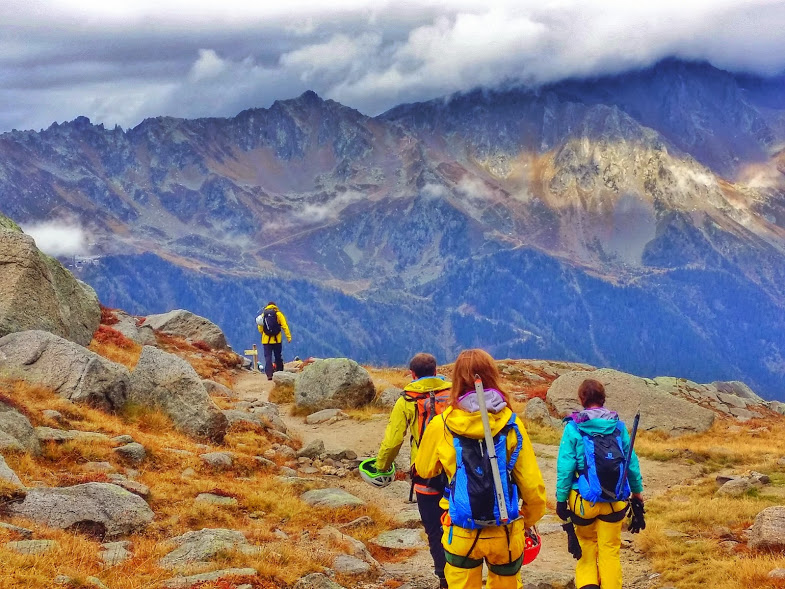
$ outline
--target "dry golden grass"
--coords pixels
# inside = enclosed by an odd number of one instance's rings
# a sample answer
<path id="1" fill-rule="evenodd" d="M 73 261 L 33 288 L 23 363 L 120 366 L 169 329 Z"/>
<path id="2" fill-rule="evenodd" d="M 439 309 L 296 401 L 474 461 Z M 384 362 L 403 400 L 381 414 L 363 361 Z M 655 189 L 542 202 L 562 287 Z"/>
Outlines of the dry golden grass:
<path id="1" fill-rule="evenodd" d="M 269 394 L 269 400 L 274 403 L 285 404 L 294 403 L 294 386 L 286 386 L 276 385 Z"/>
<path id="2" fill-rule="evenodd" d="M 747 549 L 743 533 L 754 521 L 756 515 L 766 507 L 782 504 L 785 497 L 785 469 L 777 462 L 785 453 L 785 419 L 771 415 L 769 419 L 750 422 L 741 427 L 729 420 L 721 420 L 706 433 L 672 438 L 655 434 L 643 434 L 636 445 L 639 455 L 659 460 L 702 464 L 705 477 L 689 485 L 683 485 L 647 502 L 647 517 L 651 524 L 641 536 L 640 545 L 659 573 L 663 585 L 676 584 L 680 589 L 729 588 L 784 588 L 785 582 L 767 578 L 773 568 L 785 568 L 785 555 L 754 552 Z M 722 469 L 740 473 L 750 470 L 764 472 L 772 478 L 772 484 L 752 491 L 740 498 L 714 496 L 718 487 L 712 473 Z M 719 544 L 729 539 L 740 543 L 730 552 Z M 684 537 L 675 537 L 671 531 L 683 533 Z"/>
<path id="3" fill-rule="evenodd" d="M 34 529 L 35 539 L 54 539 L 59 547 L 42 555 L 19 555 L 3 547 L 6 540 L 19 539 L 7 531 L 0 531 L 0 589 L 50 589 L 55 576 L 63 574 L 80 581 L 94 575 L 114 589 L 153 588 L 174 574 L 158 567 L 157 562 L 171 549 L 166 540 L 194 529 L 224 527 L 244 531 L 251 543 L 264 547 L 260 555 L 224 554 L 219 557 L 216 567 L 252 567 L 260 571 L 253 587 L 277 587 L 292 584 L 303 575 L 329 565 L 341 549 L 320 542 L 316 533 L 326 525 L 337 525 L 367 514 L 377 523 L 361 531 L 363 539 L 393 527 L 390 516 L 374 505 L 352 510 L 313 509 L 298 498 L 307 487 L 288 486 L 253 460 L 273 444 L 260 429 L 236 427 L 229 432 L 223 446 L 202 446 L 175 430 L 166 415 L 131 404 L 122 414 L 112 415 L 65 401 L 50 391 L 18 382 L 0 384 L 0 394 L 11 400 L 37 425 L 101 432 L 110 436 L 128 434 L 145 446 L 149 457 L 139 466 L 137 480 L 151 488 L 149 503 L 157 517 L 144 532 L 131 536 L 134 556 L 130 561 L 104 569 L 99 561 L 100 542 L 94 538 L 46 528 L 26 520 L 11 518 L 10 523 Z M 35 481 L 48 486 L 64 486 L 92 480 L 107 481 L 105 474 L 86 471 L 84 465 L 90 461 L 107 461 L 122 473 L 127 465 L 113 450 L 114 444 L 105 440 L 87 442 L 46 443 L 40 457 L 17 452 L 3 453 L 9 465 L 27 485 Z M 219 450 L 231 450 L 236 457 L 233 467 L 220 472 L 204 464 L 197 454 Z M 206 491 L 236 498 L 238 506 L 220 507 L 194 502 L 197 495 Z M 65 427 L 51 422 L 41 416 L 44 409 L 59 410 L 69 422 Z M 290 535 L 290 540 L 281 540 L 272 533 L 278 528 Z M 17 491 L 0 487 L 0 500 Z M 194 470 L 193 476 L 181 476 L 188 467 Z"/>
<path id="4" fill-rule="evenodd" d="M 368 366 L 364 366 L 368 370 L 376 386 L 376 392 L 378 397 L 385 389 L 391 386 L 403 388 L 412 381 L 411 373 L 408 369 L 398 368 L 379 368 Z"/>

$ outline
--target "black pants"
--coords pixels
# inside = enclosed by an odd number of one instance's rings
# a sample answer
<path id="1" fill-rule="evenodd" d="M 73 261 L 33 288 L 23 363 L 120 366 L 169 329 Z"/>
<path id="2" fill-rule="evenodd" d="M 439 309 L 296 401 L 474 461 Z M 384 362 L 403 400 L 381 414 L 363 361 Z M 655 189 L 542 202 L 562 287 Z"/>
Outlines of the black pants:
<path id="1" fill-rule="evenodd" d="M 430 495 L 417 493 L 417 503 L 422 522 L 428 539 L 429 549 L 434 562 L 434 572 L 440 579 L 444 579 L 445 555 L 441 540 L 443 531 L 441 520 L 444 511 L 439 504 L 442 494 Z"/>
<path id="2" fill-rule="evenodd" d="M 265 364 L 265 372 L 268 378 L 271 379 L 273 375 L 273 361 L 272 363 L 273 352 L 275 355 L 275 371 L 283 371 L 282 348 L 282 343 L 271 343 L 269 344 L 263 344 Z"/>

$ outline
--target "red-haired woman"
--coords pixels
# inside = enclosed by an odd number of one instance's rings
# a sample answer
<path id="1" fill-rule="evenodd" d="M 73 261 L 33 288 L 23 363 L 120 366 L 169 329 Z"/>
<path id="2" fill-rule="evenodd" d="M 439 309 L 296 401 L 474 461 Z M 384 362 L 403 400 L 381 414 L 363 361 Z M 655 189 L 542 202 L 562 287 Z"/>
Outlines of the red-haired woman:
<path id="1" fill-rule="evenodd" d="M 507 395 L 500 386 L 500 377 L 494 359 L 484 350 L 474 349 L 461 352 L 455 363 L 451 392 L 451 406 L 430 422 L 422 438 L 415 465 L 417 475 L 430 478 L 444 471 L 450 481 L 442 506 L 449 511 L 445 517 L 442 541 L 447 559 L 445 574 L 450 589 L 482 587 L 482 563 L 486 562 L 489 569 L 487 588 L 492 589 L 514 589 L 520 586 L 520 571 L 524 550 L 526 529 L 536 524 L 544 514 L 546 504 L 544 483 L 532 446 L 522 422 L 512 412 L 508 405 Z M 499 461 L 506 496 L 514 498 L 509 521 L 488 521 L 475 525 L 476 520 L 463 518 L 457 497 L 462 491 L 457 484 L 467 476 L 466 461 L 471 446 L 483 448 L 478 440 L 484 440 L 484 429 L 475 387 L 475 374 L 481 377 L 490 426 L 497 452 L 504 455 Z M 482 478 L 480 484 L 492 485 L 490 468 L 474 468 Z M 490 506 L 479 506 L 497 515 L 500 511 L 491 498 Z M 455 521 L 460 517 L 461 522 L 468 522 L 464 528 Z M 461 451 L 460 465 L 456 456 Z M 472 508 L 477 506 L 473 497 Z"/>

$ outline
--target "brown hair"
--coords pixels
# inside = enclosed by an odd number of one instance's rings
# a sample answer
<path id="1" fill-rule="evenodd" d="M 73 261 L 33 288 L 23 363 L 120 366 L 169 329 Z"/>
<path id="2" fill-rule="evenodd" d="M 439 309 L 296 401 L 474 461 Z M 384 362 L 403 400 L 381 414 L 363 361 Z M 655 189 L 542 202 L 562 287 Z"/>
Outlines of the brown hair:
<path id="1" fill-rule="evenodd" d="M 596 380 L 592 379 L 586 379 L 581 384 L 578 391 L 578 396 L 581 403 L 584 408 L 595 406 L 603 407 L 607 396 L 606 395 L 603 384 Z"/>
<path id="2" fill-rule="evenodd" d="M 435 376 L 437 367 L 437 361 L 433 355 L 426 353 L 418 353 L 410 360 L 409 368 L 414 374 L 416 378 L 421 378 L 431 376 Z"/>
<path id="3" fill-rule="evenodd" d="M 475 374 L 479 375 L 485 389 L 492 388 L 498 390 L 506 401 L 508 400 L 506 392 L 500 387 L 500 375 L 494 359 L 486 351 L 479 349 L 469 349 L 461 352 L 456 359 L 453 372 L 450 400 L 452 406 L 457 406 L 459 397 L 469 391 L 474 391 Z"/>

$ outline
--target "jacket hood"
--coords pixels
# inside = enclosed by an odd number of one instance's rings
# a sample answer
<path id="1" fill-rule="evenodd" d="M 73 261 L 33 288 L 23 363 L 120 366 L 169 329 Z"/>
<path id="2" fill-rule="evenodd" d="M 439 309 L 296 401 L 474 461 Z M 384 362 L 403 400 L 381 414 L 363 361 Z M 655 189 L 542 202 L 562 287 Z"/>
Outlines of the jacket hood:
<path id="1" fill-rule="evenodd" d="M 278 309 L 277 305 L 267 305 L 262 309 L 265 310 L 270 309 L 274 309 L 278 310 Z"/>
<path id="2" fill-rule="evenodd" d="M 482 420 L 479 411 L 475 412 L 468 412 L 462 409 L 453 407 L 449 407 L 444 412 L 442 416 L 448 428 L 456 434 L 474 439 L 484 439 L 484 434 Z M 502 410 L 497 413 L 489 413 L 488 417 L 491 431 L 494 436 L 501 431 L 508 422 L 512 414 L 511 408 L 505 406 Z"/>
<path id="3" fill-rule="evenodd" d="M 410 383 L 404 387 L 404 392 L 423 393 L 441 391 L 451 388 L 451 382 L 447 381 L 441 376 L 431 376 L 429 377 L 423 377 Z"/>
<path id="4" fill-rule="evenodd" d="M 593 408 L 574 413 L 565 419 L 565 421 L 573 421 L 579 430 L 588 434 L 607 434 L 613 432 L 616 428 L 619 422 L 619 417 L 617 413 L 604 408 Z"/>
<path id="5" fill-rule="evenodd" d="M 484 395 L 486 407 L 489 413 L 498 413 L 507 406 L 507 404 L 501 392 L 495 389 L 484 389 Z M 461 409 L 470 413 L 479 411 L 480 407 L 476 391 L 470 391 L 465 393 L 458 398 L 458 407 Z"/>

